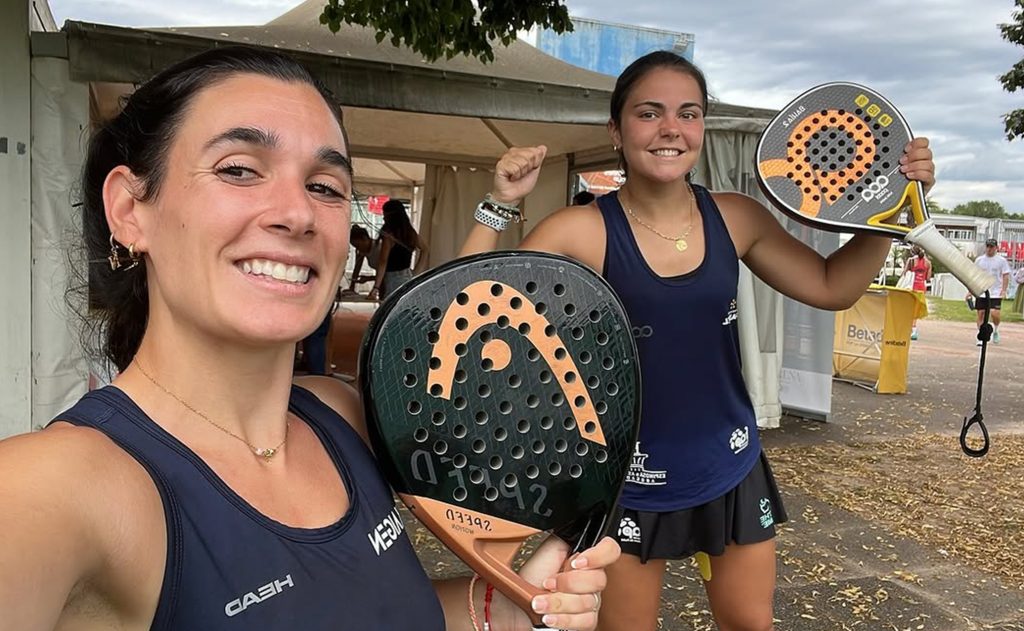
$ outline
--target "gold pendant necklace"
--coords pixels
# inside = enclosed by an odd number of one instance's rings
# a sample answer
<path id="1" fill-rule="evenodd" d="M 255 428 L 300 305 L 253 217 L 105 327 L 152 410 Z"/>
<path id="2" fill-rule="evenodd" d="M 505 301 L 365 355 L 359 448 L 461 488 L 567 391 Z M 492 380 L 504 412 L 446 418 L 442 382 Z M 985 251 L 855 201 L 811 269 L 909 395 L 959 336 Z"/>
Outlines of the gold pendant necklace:
<path id="1" fill-rule="evenodd" d="M 135 365 L 144 376 L 159 389 L 193 413 L 223 432 L 247 445 L 254 455 L 263 458 L 267 463 L 275 456 L 284 445 L 288 437 L 288 432 L 290 419 L 286 418 L 285 433 L 284 439 L 276 446 L 271 448 L 266 448 L 256 447 L 243 438 L 235 434 L 226 428 L 215 422 L 206 415 L 195 408 L 160 384 L 141 366 L 141 362 L 136 360 Z"/>
<path id="2" fill-rule="evenodd" d="M 686 239 L 689 235 L 693 227 L 694 219 L 694 193 L 691 186 L 687 183 L 687 187 L 689 194 L 689 224 L 683 233 L 677 237 L 673 237 L 665 234 L 645 222 L 636 215 L 629 206 L 622 201 L 621 194 L 619 197 L 620 202 L 628 214 L 640 225 L 660 237 L 667 240 L 674 242 L 675 248 L 681 253 L 686 251 L 688 247 L 688 243 Z"/>

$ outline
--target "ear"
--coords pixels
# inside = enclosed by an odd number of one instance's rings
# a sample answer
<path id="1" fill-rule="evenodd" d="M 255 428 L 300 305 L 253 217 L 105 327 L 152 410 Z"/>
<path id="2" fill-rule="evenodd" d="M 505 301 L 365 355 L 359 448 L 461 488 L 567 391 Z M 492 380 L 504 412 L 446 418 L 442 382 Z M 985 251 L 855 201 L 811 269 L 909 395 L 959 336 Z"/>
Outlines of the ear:
<path id="1" fill-rule="evenodd" d="M 105 215 L 110 230 L 117 242 L 125 246 L 133 244 L 138 252 L 146 251 L 146 247 L 140 214 L 141 209 L 144 205 L 139 199 L 142 189 L 142 184 L 126 165 L 118 165 L 108 174 L 103 184 L 103 196 Z"/>
<path id="2" fill-rule="evenodd" d="M 618 126 L 613 119 L 609 119 L 607 125 L 607 129 L 609 133 L 613 145 L 621 148 L 622 144 L 621 134 L 619 130 Z"/>

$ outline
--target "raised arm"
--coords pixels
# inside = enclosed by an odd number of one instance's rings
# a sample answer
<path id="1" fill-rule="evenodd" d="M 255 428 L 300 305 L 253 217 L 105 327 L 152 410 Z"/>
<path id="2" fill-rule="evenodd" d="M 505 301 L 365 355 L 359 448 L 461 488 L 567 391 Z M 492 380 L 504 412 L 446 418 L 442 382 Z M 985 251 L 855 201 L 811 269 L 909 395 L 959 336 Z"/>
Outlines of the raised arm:
<path id="1" fill-rule="evenodd" d="M 779 292 L 814 307 L 833 310 L 848 308 L 859 298 L 878 273 L 891 247 L 891 237 L 858 234 L 826 259 L 787 232 L 764 207 L 751 198 L 733 193 L 716 195 L 731 233 L 739 255 L 755 274 Z M 927 138 L 920 137 L 909 143 L 901 160 L 901 169 L 909 178 L 922 182 L 927 192 L 934 183 L 934 165 Z"/>
<path id="2" fill-rule="evenodd" d="M 500 203 L 518 205 L 536 186 L 543 160 L 548 149 L 543 145 L 535 147 L 515 147 L 508 150 L 496 164 L 492 187 L 491 196 Z M 473 226 L 459 254 L 465 256 L 494 250 L 498 244 L 499 231 L 475 221 Z"/>

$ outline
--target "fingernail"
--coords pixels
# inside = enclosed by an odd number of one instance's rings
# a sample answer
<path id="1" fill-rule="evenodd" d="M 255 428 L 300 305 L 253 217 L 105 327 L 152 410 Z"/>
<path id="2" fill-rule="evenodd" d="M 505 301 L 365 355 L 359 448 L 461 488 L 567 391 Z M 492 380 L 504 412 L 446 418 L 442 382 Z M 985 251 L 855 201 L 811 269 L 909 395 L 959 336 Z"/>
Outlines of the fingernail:
<path id="1" fill-rule="evenodd" d="M 572 568 L 577 570 L 586 568 L 588 565 L 587 559 L 584 557 L 578 557 L 573 559 L 570 564 Z"/>
<path id="2" fill-rule="evenodd" d="M 546 615 L 542 617 L 542 621 L 545 625 L 550 627 L 554 625 L 556 621 L 556 617 L 553 615 Z"/>
<path id="3" fill-rule="evenodd" d="M 549 591 L 553 591 L 556 587 L 557 583 L 556 584 L 556 579 L 552 578 L 548 578 L 543 583 L 543 587 Z"/>
<path id="4" fill-rule="evenodd" d="M 536 613 L 543 613 L 547 608 L 549 603 L 547 598 L 543 596 L 538 596 L 533 599 L 531 605 L 533 609 Z"/>

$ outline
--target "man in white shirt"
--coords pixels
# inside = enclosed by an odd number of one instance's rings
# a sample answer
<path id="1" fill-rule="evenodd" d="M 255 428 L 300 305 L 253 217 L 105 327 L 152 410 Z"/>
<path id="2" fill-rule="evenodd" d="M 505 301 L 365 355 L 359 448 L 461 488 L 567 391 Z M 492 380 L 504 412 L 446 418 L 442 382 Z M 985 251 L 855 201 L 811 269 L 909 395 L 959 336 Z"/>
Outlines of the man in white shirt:
<path id="1" fill-rule="evenodd" d="M 990 306 L 993 328 L 992 342 L 998 345 L 1000 340 L 998 328 L 1001 320 L 1001 302 L 1006 293 L 1011 272 L 1008 262 L 998 251 L 998 243 L 996 239 L 990 238 L 985 241 L 986 250 L 984 254 L 978 256 L 975 261 L 976 265 L 997 279 L 989 289 L 989 300 L 982 296 L 976 296 L 975 307 L 977 311 L 977 325 L 980 329 L 983 322 L 985 308 Z M 981 339 L 976 344 L 981 345 Z"/>

